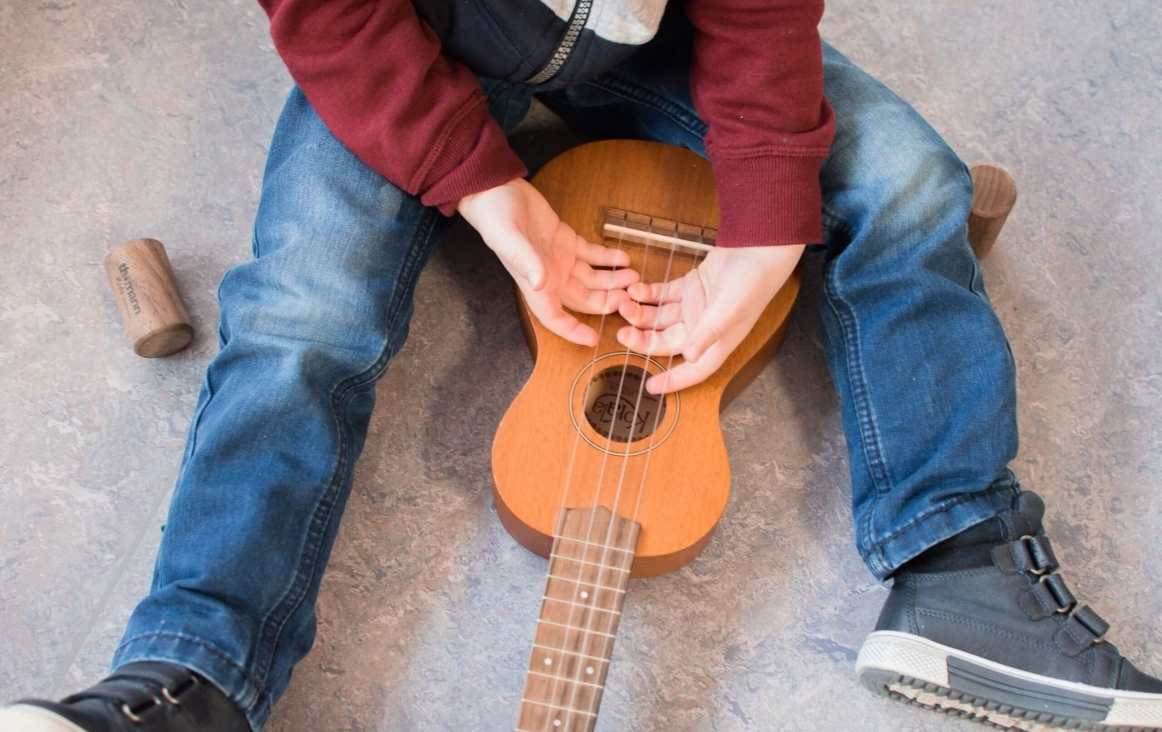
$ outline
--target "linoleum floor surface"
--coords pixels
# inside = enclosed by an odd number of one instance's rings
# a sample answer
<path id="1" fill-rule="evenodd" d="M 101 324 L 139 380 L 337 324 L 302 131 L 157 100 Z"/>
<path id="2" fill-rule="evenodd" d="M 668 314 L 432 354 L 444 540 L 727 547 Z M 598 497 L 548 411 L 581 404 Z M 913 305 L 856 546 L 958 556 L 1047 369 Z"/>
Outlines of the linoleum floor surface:
<path id="1" fill-rule="evenodd" d="M 98 3 L 2 1 L 0 17 L 0 486 L 0 699 L 66 694 L 102 677 L 133 605 L 145 592 L 203 370 L 217 350 L 215 288 L 226 270 L 250 257 L 250 233 L 269 139 L 290 81 L 268 38 L 266 18 L 255 3 L 116 0 Z M 823 26 L 826 37 L 914 104 L 968 161 L 991 160 L 1008 167 L 1020 185 L 1020 202 L 983 271 L 1019 364 L 1021 453 L 1014 468 L 1050 504 L 1048 523 L 1074 589 L 1112 623 L 1117 644 L 1157 675 L 1162 669 L 1162 391 L 1162 261 L 1157 250 L 1162 221 L 1162 13 L 1154 0 L 873 3 L 832 0 Z M 503 271 L 473 235 L 460 225 L 421 278 L 410 340 L 378 387 L 378 407 L 318 606 L 319 637 L 266 728 L 272 732 L 512 730 L 546 563 L 514 544 L 497 520 L 489 488 L 491 434 L 531 367 Z M 815 324 L 818 258 L 808 262 L 805 290 L 777 359 L 722 416 L 734 475 L 730 506 L 706 554 L 680 572 L 633 583 L 598 728 L 603 732 L 784 730 L 978 730 L 977 726 L 886 702 L 858 686 L 852 664 L 887 592 L 867 574 L 853 548 L 844 442 Z M 191 348 L 166 360 L 142 360 L 129 350 L 100 262 L 110 246 L 137 235 L 159 238 L 168 248 L 198 334 Z M 516 141 L 534 166 L 583 137 L 536 108 Z"/>

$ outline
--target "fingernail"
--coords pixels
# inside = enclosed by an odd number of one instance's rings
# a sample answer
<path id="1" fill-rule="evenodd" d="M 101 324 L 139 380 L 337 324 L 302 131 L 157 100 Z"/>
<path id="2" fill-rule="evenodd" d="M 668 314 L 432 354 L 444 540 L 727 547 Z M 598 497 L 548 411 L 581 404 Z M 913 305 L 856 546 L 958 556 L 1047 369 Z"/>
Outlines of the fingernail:
<path id="1" fill-rule="evenodd" d="M 541 276 L 539 271 L 533 270 L 528 273 L 528 279 L 531 286 L 535 289 L 540 286 L 540 282 Z"/>

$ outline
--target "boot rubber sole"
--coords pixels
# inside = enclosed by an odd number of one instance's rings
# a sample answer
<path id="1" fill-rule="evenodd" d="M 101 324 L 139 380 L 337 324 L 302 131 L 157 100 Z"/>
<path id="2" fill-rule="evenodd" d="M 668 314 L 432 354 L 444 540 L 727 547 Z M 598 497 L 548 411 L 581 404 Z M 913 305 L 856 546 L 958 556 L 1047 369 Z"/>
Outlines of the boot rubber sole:
<path id="1" fill-rule="evenodd" d="M 1045 732 L 1052 730 L 1077 730 L 1085 732 L 1162 732 L 1162 695 L 1100 688 L 1039 675 L 1009 667 L 914 635 L 892 631 L 876 631 L 865 640 L 855 666 L 861 683 L 877 694 L 959 717 L 980 721 L 1001 729 Z"/>
<path id="2" fill-rule="evenodd" d="M 7 707 L 0 708 L 0 732 L 85 732 L 84 729 L 61 717 L 43 708 L 26 704 L 18 704 Z"/>

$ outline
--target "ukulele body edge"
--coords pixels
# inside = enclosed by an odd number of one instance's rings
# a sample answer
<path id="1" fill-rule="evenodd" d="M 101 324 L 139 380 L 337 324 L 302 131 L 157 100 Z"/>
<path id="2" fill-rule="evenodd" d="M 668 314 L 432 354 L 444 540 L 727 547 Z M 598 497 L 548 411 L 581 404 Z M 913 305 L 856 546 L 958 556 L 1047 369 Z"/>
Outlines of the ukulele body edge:
<path id="1" fill-rule="evenodd" d="M 615 338 L 616 329 L 625 323 L 617 313 L 606 317 L 597 349 L 576 346 L 547 331 L 528 311 L 518 293 L 518 311 L 534 363 L 533 372 L 500 423 L 492 451 L 494 494 L 499 518 L 518 543 L 542 556 L 549 557 L 560 509 L 601 505 L 641 525 L 631 576 L 652 576 L 677 569 L 695 558 L 709 542 L 729 496 L 730 470 L 718 415 L 766 366 L 782 339 L 799 284 L 798 269 L 765 310 L 753 330 L 717 372 L 702 383 L 657 401 L 650 435 L 620 443 L 593 429 L 593 384 L 603 383 L 620 397 L 629 380 L 624 364 L 654 373 L 682 361 L 628 354 Z M 563 220 L 589 241 L 606 241 L 601 228 L 602 210 L 616 208 L 716 229 L 718 222 L 717 198 L 709 163 L 690 151 L 656 143 L 609 140 L 577 147 L 552 160 L 532 180 Z M 651 282 L 678 277 L 696 263 L 691 257 L 669 256 L 662 247 L 629 253 Z M 602 317 L 578 313 L 578 318 L 598 329 Z M 646 409 L 649 397 L 636 399 L 637 416 Z"/>

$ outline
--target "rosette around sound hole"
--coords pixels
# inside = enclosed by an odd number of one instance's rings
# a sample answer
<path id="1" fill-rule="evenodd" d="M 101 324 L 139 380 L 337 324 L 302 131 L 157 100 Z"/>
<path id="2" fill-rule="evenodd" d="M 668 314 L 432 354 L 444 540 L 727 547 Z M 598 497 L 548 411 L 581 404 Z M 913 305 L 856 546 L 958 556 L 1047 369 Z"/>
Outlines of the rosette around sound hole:
<path id="1" fill-rule="evenodd" d="M 626 443 L 649 437 L 664 420 L 666 409 L 665 397 L 652 394 L 645 390 L 644 383 L 650 375 L 641 367 L 634 365 L 618 365 L 601 370 L 591 378 L 584 410 L 585 417 L 591 427 L 600 435 L 615 442 Z"/>

